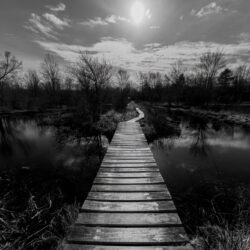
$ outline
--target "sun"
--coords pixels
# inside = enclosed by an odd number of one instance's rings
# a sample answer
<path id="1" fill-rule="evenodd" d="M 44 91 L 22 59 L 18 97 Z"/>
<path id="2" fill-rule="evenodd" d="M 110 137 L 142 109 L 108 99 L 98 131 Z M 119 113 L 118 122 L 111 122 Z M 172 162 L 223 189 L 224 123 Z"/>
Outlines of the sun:
<path id="1" fill-rule="evenodd" d="M 140 2 L 136 2 L 132 5 L 131 10 L 131 17 L 134 23 L 138 25 L 143 22 L 145 15 L 145 9 L 144 5 Z"/>

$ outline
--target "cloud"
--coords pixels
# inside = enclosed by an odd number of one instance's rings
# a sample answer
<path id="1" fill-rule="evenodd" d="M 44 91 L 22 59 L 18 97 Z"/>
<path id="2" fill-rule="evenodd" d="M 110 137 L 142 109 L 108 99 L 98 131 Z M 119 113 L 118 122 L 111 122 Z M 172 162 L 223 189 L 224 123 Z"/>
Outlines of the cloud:
<path id="1" fill-rule="evenodd" d="M 119 22 L 125 22 L 129 23 L 130 21 L 130 20 L 124 17 L 113 15 L 111 15 L 103 19 L 100 17 L 96 17 L 93 19 L 89 19 L 86 21 L 81 22 L 80 24 L 91 27 L 99 26 L 103 26 L 111 24 L 115 24 Z"/>
<path id="2" fill-rule="evenodd" d="M 244 32 L 241 33 L 237 36 L 236 36 L 239 40 L 241 42 L 250 42 L 250 33 Z"/>
<path id="3" fill-rule="evenodd" d="M 108 25 L 108 22 L 99 17 L 97 17 L 93 19 L 89 19 L 88 21 L 84 21 L 79 24 L 81 24 L 85 26 L 93 27 L 98 26 L 103 26 Z"/>
<path id="4" fill-rule="evenodd" d="M 225 8 L 222 7 L 215 2 L 211 2 L 211 3 L 203 7 L 197 12 L 193 9 L 191 12 L 191 15 L 195 16 L 200 18 L 206 16 L 213 14 L 218 14 L 224 12 L 228 12 L 229 10 Z"/>
<path id="5" fill-rule="evenodd" d="M 48 23 L 44 22 L 40 16 L 34 13 L 31 13 L 31 16 L 29 20 L 28 21 L 28 25 L 23 26 L 27 29 L 28 29 L 37 34 L 41 33 L 47 37 L 50 38 L 57 39 L 54 35 L 55 33 L 51 27 Z"/>
<path id="6" fill-rule="evenodd" d="M 61 11 L 65 11 L 66 7 L 67 6 L 63 3 L 59 3 L 58 5 L 54 6 L 47 5 L 46 8 L 50 9 L 52 11 L 57 12 Z"/>
<path id="7" fill-rule="evenodd" d="M 246 43 L 224 44 L 205 42 L 195 42 L 183 41 L 169 46 L 157 43 L 147 44 L 141 49 L 136 49 L 133 44 L 125 39 L 114 39 L 111 37 L 103 37 L 101 41 L 90 46 L 79 46 L 53 42 L 35 41 L 37 43 L 43 48 L 48 51 L 55 53 L 67 61 L 71 62 L 75 62 L 79 55 L 79 51 L 86 51 L 92 54 L 96 57 L 100 58 L 104 57 L 114 65 L 133 71 L 157 71 L 161 73 L 167 73 L 173 63 L 179 60 L 182 60 L 186 67 L 190 70 L 197 63 L 201 54 L 210 51 L 223 50 L 229 63 L 228 64 L 229 67 L 235 67 L 249 60 L 250 56 L 250 42 Z"/>
<path id="8" fill-rule="evenodd" d="M 69 21 L 70 20 L 66 19 L 63 20 L 59 18 L 53 14 L 52 14 L 47 13 L 43 14 L 43 17 L 50 22 L 57 28 L 62 30 L 65 27 L 70 27 Z"/>

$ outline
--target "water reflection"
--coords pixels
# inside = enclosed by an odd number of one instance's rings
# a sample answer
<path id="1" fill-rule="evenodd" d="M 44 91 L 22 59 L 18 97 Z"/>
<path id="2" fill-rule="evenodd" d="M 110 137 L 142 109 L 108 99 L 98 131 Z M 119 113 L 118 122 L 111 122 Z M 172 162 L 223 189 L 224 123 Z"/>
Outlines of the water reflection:
<path id="1" fill-rule="evenodd" d="M 161 138 L 153 142 L 151 146 L 162 173 L 168 185 L 178 185 L 186 188 L 200 182 L 220 177 L 241 180 L 250 180 L 250 167 L 249 169 L 250 156 L 249 152 L 250 148 L 250 132 L 240 127 L 229 126 L 202 119 L 188 119 L 182 117 L 179 125 L 181 130 L 181 135 L 178 137 L 171 137 Z"/>
<path id="2" fill-rule="evenodd" d="M 82 137 L 80 133 L 75 134 L 73 133 L 69 134 L 67 128 L 57 128 L 50 126 L 39 126 L 39 121 L 34 119 L 30 120 L 24 119 L 13 120 L 7 119 L 0 119 L 0 170 L 8 170 L 38 168 L 63 168 L 61 167 L 76 169 L 81 168 L 83 162 L 89 159 L 94 154 L 99 156 L 99 161 L 103 155 L 103 149 L 108 143 L 107 139 L 99 135 L 86 137 Z"/>

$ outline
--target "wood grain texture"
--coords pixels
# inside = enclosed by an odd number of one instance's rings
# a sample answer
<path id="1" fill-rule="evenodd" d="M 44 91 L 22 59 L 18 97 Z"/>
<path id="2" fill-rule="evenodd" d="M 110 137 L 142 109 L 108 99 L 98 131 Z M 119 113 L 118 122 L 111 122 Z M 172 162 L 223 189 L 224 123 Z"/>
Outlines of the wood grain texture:
<path id="1" fill-rule="evenodd" d="M 68 241 L 77 243 L 81 242 L 92 243 L 113 243 L 122 245 L 145 244 L 162 244 L 166 243 L 168 244 L 183 243 L 187 243 L 188 240 L 184 230 L 182 227 L 177 227 L 139 228 L 132 228 L 128 227 L 124 228 L 116 227 L 98 227 L 78 226 L 74 226 L 68 238 Z"/>
<path id="2" fill-rule="evenodd" d="M 157 167 L 156 163 L 129 163 L 125 163 L 123 162 L 117 163 L 106 162 L 101 164 L 101 167 L 117 167 L 117 168 L 121 167 L 125 167 L 129 168 L 128 167 L 132 168 L 143 167 Z"/>
<path id="3" fill-rule="evenodd" d="M 80 213 L 76 222 L 76 224 L 88 225 L 111 226 L 117 227 L 124 226 L 128 226 L 132 227 L 134 226 L 138 227 L 167 226 L 180 226 L 181 222 L 179 217 L 177 213 L 140 213 L 142 214 L 134 213 L 105 213 Z"/>
<path id="4" fill-rule="evenodd" d="M 101 178 L 96 177 L 94 181 L 95 184 L 132 184 L 130 185 L 139 184 L 164 184 L 164 181 L 162 177 L 160 176 L 161 177 L 156 177 L 138 178 Z"/>
<path id="5" fill-rule="evenodd" d="M 183 246 L 128 246 L 121 246 L 103 245 L 90 245 L 70 244 L 66 244 L 63 246 L 63 250 L 193 250 L 193 248 L 190 244 L 186 244 Z"/>
<path id="6" fill-rule="evenodd" d="M 141 172 L 123 173 L 112 173 L 99 171 L 96 177 L 98 178 L 102 177 L 117 178 L 153 178 L 157 177 L 162 179 L 160 172 L 147 172 L 145 173 Z"/>
<path id="7" fill-rule="evenodd" d="M 102 167 L 99 169 L 99 173 L 102 172 L 109 172 L 118 173 L 131 172 L 129 173 L 134 172 L 159 172 L 159 171 L 158 167 L 154 166 L 155 167 L 144 167 L 128 168 L 124 167 L 120 168 L 114 167 Z"/>
<path id="8" fill-rule="evenodd" d="M 112 185 L 94 184 L 91 189 L 91 191 L 102 192 L 112 191 L 113 192 L 134 192 L 143 191 L 147 192 L 162 191 L 166 191 L 167 189 L 165 184 L 149 184 L 145 185 L 141 184 L 135 185 Z"/>
<path id="9" fill-rule="evenodd" d="M 149 211 L 154 212 L 160 211 L 165 212 L 172 212 L 176 211 L 176 209 L 173 202 L 171 201 L 149 201 L 129 202 L 121 201 L 117 202 L 103 201 L 95 201 L 86 199 L 82 207 L 82 211 L 86 210 L 89 211 L 96 211 L 117 212 L 151 212 Z"/>
<path id="10" fill-rule="evenodd" d="M 138 201 L 157 200 L 167 200 L 171 199 L 171 197 L 168 191 L 162 191 L 160 192 L 90 192 L 88 196 L 88 199 L 91 200 L 97 200 L 116 201 Z"/>

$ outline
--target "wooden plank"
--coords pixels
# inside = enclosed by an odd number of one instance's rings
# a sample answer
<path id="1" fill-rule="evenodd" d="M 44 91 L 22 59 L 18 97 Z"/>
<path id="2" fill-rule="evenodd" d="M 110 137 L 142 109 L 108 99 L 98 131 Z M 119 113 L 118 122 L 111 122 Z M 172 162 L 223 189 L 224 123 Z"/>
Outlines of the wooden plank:
<path id="1" fill-rule="evenodd" d="M 148 148 L 150 147 L 146 147 L 132 148 L 130 150 L 130 148 L 114 147 L 110 146 L 108 150 L 111 151 L 137 151 L 135 152 L 139 151 L 146 152 L 150 152 L 152 151 Z"/>
<path id="2" fill-rule="evenodd" d="M 159 169 L 156 167 L 144 167 L 128 168 L 124 167 L 120 168 L 116 167 L 101 167 L 99 170 L 99 172 L 111 172 L 115 173 L 132 172 L 159 172 Z"/>
<path id="3" fill-rule="evenodd" d="M 121 246 L 103 245 L 92 245 L 70 244 L 66 244 L 63 246 L 63 250 L 193 250 L 193 247 L 189 244 L 185 244 L 185 246 L 128 246 Z"/>
<path id="4" fill-rule="evenodd" d="M 136 228 L 128 227 L 124 228 L 114 227 L 98 227 L 78 226 L 74 226 L 67 240 L 72 243 L 78 243 L 83 242 L 91 244 L 92 243 L 102 243 L 122 245 L 133 245 L 158 244 L 166 244 L 170 245 L 170 243 L 175 244 L 180 244 L 188 242 L 184 229 L 181 227 L 162 227 L 154 228 L 156 227 L 148 228 Z"/>
<path id="5" fill-rule="evenodd" d="M 117 151 L 119 152 L 107 152 L 105 156 L 115 156 L 113 157 L 119 156 L 117 157 L 121 156 L 125 156 L 138 157 L 153 157 L 153 154 L 151 153 L 145 153 L 141 152 L 143 153 L 129 152 L 123 152 Z"/>
<path id="6" fill-rule="evenodd" d="M 97 175 L 98 178 L 103 177 L 108 178 L 106 177 L 113 178 L 140 178 L 151 177 L 149 178 L 155 177 L 162 178 L 160 172 L 141 172 L 123 173 L 116 173 L 110 172 L 112 173 L 99 171 Z"/>
<path id="7" fill-rule="evenodd" d="M 88 195 L 88 200 L 97 200 L 116 201 L 138 201 L 153 200 L 151 201 L 158 200 L 167 200 L 171 199 L 171 197 L 168 191 L 162 191 L 160 192 L 132 192 L 128 193 L 124 192 L 125 193 L 117 192 L 90 192 Z"/>
<path id="8" fill-rule="evenodd" d="M 111 163 L 122 164 L 126 164 L 131 163 L 129 164 L 145 163 L 155 163 L 155 161 L 153 160 L 142 159 L 136 160 L 134 159 L 130 160 L 126 159 L 128 160 L 120 159 L 122 160 L 117 159 L 113 160 L 114 159 L 104 159 L 103 161 L 103 165 L 104 163 L 108 164 L 107 163 L 109 164 Z"/>
<path id="9" fill-rule="evenodd" d="M 100 178 L 96 177 L 94 181 L 95 184 L 162 184 L 160 183 L 164 184 L 164 181 L 162 177 L 142 178 Z"/>
<path id="10" fill-rule="evenodd" d="M 155 162 L 154 158 L 152 157 L 154 156 L 147 155 L 149 156 L 141 155 L 142 156 L 135 155 L 137 156 L 122 155 L 120 154 L 119 156 L 115 155 L 116 156 L 112 155 L 109 155 L 105 156 L 104 160 L 107 159 L 116 160 L 114 159 L 121 160 L 150 160 L 151 163 L 152 161 Z"/>
<path id="11" fill-rule="evenodd" d="M 142 168 L 151 167 L 157 167 L 157 164 L 155 163 L 132 163 L 134 164 L 130 163 L 129 164 L 127 163 L 103 163 L 102 162 L 101 167 L 106 168 L 104 167 L 109 167 L 124 168 L 122 167 L 129 168 L 137 168 L 144 167 Z"/>
<path id="12" fill-rule="evenodd" d="M 121 201 L 117 202 L 103 201 L 95 201 L 86 199 L 82 207 L 82 211 L 93 211 L 114 212 L 141 212 L 139 213 L 146 212 L 172 212 L 176 211 L 173 201 L 170 200 L 166 201 L 150 201 L 142 202 L 144 201 L 136 202 L 125 202 Z"/>
<path id="13" fill-rule="evenodd" d="M 180 219 L 177 213 L 144 213 L 140 214 L 136 213 L 94 213 L 80 213 L 76 222 L 76 224 L 108 226 L 132 226 L 130 227 L 137 226 L 143 227 L 162 226 L 171 226 L 175 225 L 176 226 L 181 225 Z"/>
<path id="14" fill-rule="evenodd" d="M 117 192 L 134 192 L 143 191 L 147 192 L 162 191 L 166 191 L 167 189 L 165 184 L 157 184 L 137 185 L 110 185 L 94 184 L 92 187 L 91 191 L 104 192 L 108 191 Z"/>

